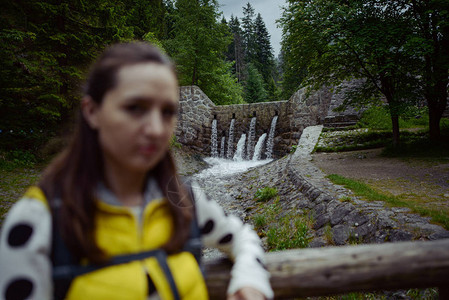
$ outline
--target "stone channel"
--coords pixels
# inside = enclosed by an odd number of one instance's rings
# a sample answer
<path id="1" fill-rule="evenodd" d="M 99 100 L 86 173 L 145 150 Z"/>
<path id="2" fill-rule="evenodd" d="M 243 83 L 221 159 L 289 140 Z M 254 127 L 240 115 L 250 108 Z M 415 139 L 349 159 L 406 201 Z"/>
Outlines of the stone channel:
<path id="1" fill-rule="evenodd" d="M 367 202 L 360 199 L 343 187 L 332 183 L 326 178 L 324 173 L 313 164 L 310 154 L 321 132 L 322 126 L 313 126 L 306 129 L 302 135 L 295 153 L 287 155 L 279 159 L 237 175 L 201 180 L 200 184 L 211 199 L 218 201 L 224 208 L 227 213 L 231 213 L 236 215 L 246 222 L 250 222 L 255 206 L 254 195 L 257 189 L 268 186 L 277 188 L 280 199 L 279 203 L 285 212 L 294 211 L 299 215 L 311 215 L 314 221 L 313 230 L 313 238 L 309 246 L 316 247 L 347 244 L 354 239 L 361 243 L 375 243 L 417 240 L 431 240 L 449 238 L 449 232 L 440 226 L 430 223 L 430 218 L 418 216 L 406 208 L 393 208 L 385 206 L 382 201 Z M 326 237 L 326 233 L 330 228 L 332 240 Z M 212 257 L 218 254 L 212 253 Z"/>

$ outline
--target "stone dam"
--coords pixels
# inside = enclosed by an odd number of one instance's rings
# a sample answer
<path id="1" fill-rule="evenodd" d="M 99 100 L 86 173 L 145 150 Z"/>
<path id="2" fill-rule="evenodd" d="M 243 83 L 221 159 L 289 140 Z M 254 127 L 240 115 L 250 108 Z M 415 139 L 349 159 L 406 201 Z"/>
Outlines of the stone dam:
<path id="1" fill-rule="evenodd" d="M 319 124 L 328 124 L 325 126 L 343 126 L 355 124 L 361 114 L 352 109 L 337 113 L 332 110 L 343 102 L 342 93 L 333 93 L 328 89 L 323 89 L 308 95 L 304 89 L 298 91 L 285 101 L 216 106 L 198 86 L 182 86 L 180 90 L 180 109 L 176 134 L 178 142 L 188 146 L 194 150 L 207 156 L 211 154 L 211 148 L 212 122 L 216 120 L 218 142 L 224 137 L 227 145 L 229 141 L 230 127 L 232 120 L 234 120 L 233 145 L 230 149 L 236 149 L 237 143 L 241 134 L 248 133 L 252 118 L 257 117 L 255 128 L 255 141 L 264 133 L 268 133 L 274 116 L 278 115 L 274 139 L 273 158 L 279 158 L 290 152 L 292 146 L 297 144 L 302 132 L 306 127 Z"/>

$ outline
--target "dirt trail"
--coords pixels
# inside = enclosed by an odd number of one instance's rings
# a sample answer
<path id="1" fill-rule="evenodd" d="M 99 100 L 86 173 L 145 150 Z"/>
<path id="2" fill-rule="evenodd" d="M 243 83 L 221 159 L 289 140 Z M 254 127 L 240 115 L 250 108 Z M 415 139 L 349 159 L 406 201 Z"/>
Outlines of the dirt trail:
<path id="1" fill-rule="evenodd" d="M 383 192 L 392 194 L 400 197 L 405 200 L 412 201 L 418 201 L 433 208 L 440 207 L 449 210 L 449 163 L 443 163 L 431 162 L 414 159 L 404 159 L 384 157 L 380 156 L 381 149 L 370 149 L 372 150 L 354 151 L 335 153 L 316 153 L 312 155 L 314 164 L 327 174 L 337 174 L 349 178 L 362 181 Z"/>

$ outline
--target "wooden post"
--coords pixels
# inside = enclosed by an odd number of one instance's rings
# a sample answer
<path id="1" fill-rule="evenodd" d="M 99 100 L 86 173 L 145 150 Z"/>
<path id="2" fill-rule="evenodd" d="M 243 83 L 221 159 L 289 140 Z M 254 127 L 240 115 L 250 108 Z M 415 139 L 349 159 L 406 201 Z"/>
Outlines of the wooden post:
<path id="1" fill-rule="evenodd" d="M 353 246 L 299 249 L 268 253 L 266 257 L 266 265 L 271 274 L 271 283 L 274 290 L 276 299 L 295 297 L 302 297 L 321 296 L 360 291 L 366 292 L 370 291 L 449 286 L 449 239 L 429 242 L 408 242 L 377 244 L 370 244 Z M 219 260 L 205 262 L 205 276 L 211 299 L 225 299 L 231 265 L 228 261 Z M 447 295 L 447 289 L 440 289 L 440 297 Z"/>

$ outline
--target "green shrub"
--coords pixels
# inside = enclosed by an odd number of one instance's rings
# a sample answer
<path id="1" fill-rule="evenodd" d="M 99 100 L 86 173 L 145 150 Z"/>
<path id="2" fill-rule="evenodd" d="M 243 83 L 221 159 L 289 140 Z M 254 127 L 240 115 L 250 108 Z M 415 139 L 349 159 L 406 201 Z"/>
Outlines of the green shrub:
<path id="1" fill-rule="evenodd" d="M 253 219 L 254 226 L 256 230 L 260 230 L 261 229 L 267 225 L 267 218 L 266 214 L 258 214 L 254 216 Z"/>
<path id="2" fill-rule="evenodd" d="M 36 156 L 29 151 L 21 150 L 14 150 L 0 153 L 0 169 L 11 170 L 20 167 L 33 167 L 37 161 Z"/>
<path id="3" fill-rule="evenodd" d="M 382 130 L 392 130 L 392 125 L 391 118 L 388 106 L 373 106 L 363 112 L 362 116 L 360 120 L 357 124 L 358 127 L 375 129 Z M 402 128 L 428 127 L 429 120 L 428 111 L 427 107 L 408 106 L 402 113 L 399 118 L 399 127 Z"/>
<path id="4" fill-rule="evenodd" d="M 362 128 L 367 128 L 383 130 L 392 130 L 391 119 L 387 107 L 383 106 L 384 107 L 373 106 L 363 112 L 362 116 L 360 120 L 357 125 Z"/>
<path id="5" fill-rule="evenodd" d="M 277 196 L 278 192 L 276 188 L 265 187 L 261 189 L 258 189 L 255 194 L 255 198 L 257 202 L 266 202 L 271 199 Z"/>
<path id="6" fill-rule="evenodd" d="M 172 148 L 176 148 L 180 149 L 182 146 L 182 144 L 177 141 L 177 137 L 174 135 L 173 135 L 170 141 L 170 147 Z"/>
<path id="7" fill-rule="evenodd" d="M 311 223 L 310 219 L 303 217 L 299 217 L 293 214 L 288 214 L 280 219 L 275 226 L 271 226 L 266 232 L 268 248 L 271 250 L 279 250 L 301 248 L 307 248 L 311 239 L 311 228 L 310 230 Z"/>

